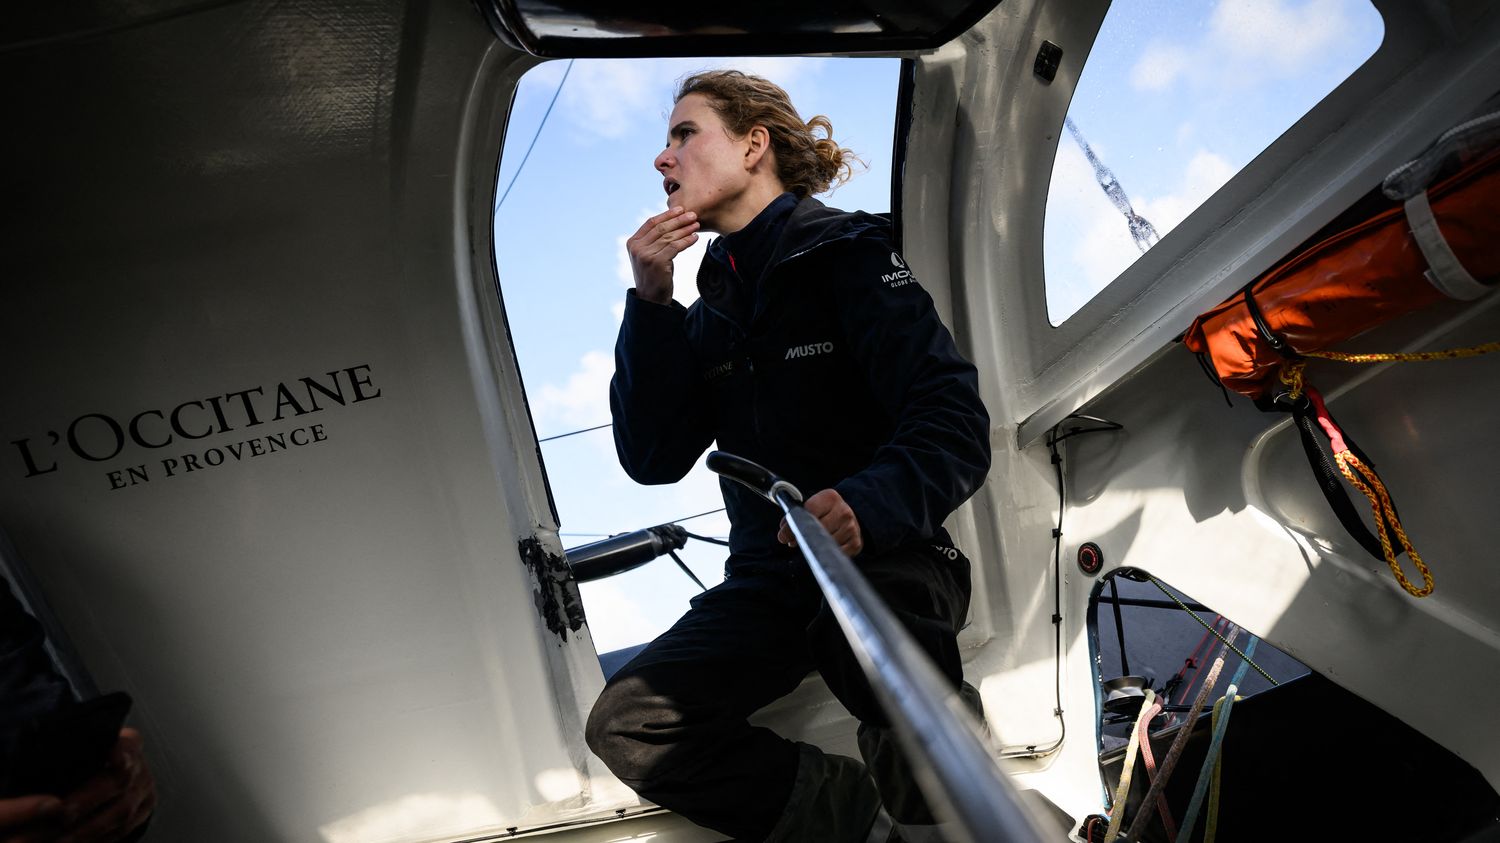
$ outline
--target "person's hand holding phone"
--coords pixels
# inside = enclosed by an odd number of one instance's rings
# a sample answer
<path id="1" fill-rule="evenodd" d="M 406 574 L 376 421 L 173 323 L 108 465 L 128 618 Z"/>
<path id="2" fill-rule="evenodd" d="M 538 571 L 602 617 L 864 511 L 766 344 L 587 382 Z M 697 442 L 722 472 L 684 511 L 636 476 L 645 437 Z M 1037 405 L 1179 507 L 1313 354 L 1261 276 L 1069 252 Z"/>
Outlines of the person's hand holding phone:
<path id="1" fill-rule="evenodd" d="M 145 762 L 142 737 L 134 728 L 123 728 L 105 768 L 62 797 L 47 795 L 31 795 L 0 800 L 0 843 L 114 843 L 125 840 L 147 821 L 156 804 L 154 780 Z"/>
<path id="2" fill-rule="evenodd" d="M 34 795 L 21 797 L 0 799 L 0 840 L 4 843 L 39 843 L 43 841 L 55 840 L 62 830 L 63 804 L 60 798 L 49 795 Z"/>

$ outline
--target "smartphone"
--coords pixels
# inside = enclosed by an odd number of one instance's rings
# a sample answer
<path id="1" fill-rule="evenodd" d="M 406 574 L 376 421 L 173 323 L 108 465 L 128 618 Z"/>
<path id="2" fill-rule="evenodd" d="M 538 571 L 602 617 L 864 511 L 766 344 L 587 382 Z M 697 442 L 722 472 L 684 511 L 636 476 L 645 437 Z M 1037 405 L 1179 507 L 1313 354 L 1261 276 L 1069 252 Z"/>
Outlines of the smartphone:
<path id="1" fill-rule="evenodd" d="M 128 693 L 115 692 L 73 704 L 33 718 L 10 731 L 10 750 L 0 770 L 0 797 L 14 797 L 38 794 L 65 795 L 105 768 L 132 703 Z"/>

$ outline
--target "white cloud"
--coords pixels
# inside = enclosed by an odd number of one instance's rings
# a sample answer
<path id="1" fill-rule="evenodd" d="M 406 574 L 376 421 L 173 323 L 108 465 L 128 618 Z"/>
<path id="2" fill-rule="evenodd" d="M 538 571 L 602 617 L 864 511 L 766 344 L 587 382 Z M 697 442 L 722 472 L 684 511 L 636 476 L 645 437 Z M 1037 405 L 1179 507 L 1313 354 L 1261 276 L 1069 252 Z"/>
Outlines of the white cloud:
<path id="1" fill-rule="evenodd" d="M 628 597 L 619 585 L 609 580 L 599 580 L 580 584 L 581 598 L 585 608 L 590 631 L 597 652 L 605 653 L 631 646 L 654 638 L 663 628 L 662 620 L 651 618 L 641 604 Z"/>
<path id="2" fill-rule="evenodd" d="M 1339 33 L 1352 29 L 1354 25 L 1342 0 L 1313 0 L 1297 5 L 1281 0 L 1224 0 L 1215 9 L 1211 19 L 1208 40 L 1213 46 L 1230 55 L 1254 62 L 1267 72 L 1283 76 L 1291 76 L 1302 72 L 1310 61 L 1321 57 Z"/>
<path id="3" fill-rule="evenodd" d="M 1159 41 L 1147 46 L 1143 51 L 1142 56 L 1131 72 L 1131 82 L 1138 90 L 1157 91 L 1169 87 L 1188 67 L 1188 61 L 1181 51 Z"/>
<path id="4" fill-rule="evenodd" d="M 1358 22 L 1346 0 L 1223 0 L 1213 9 L 1205 35 L 1197 42 L 1154 41 L 1145 46 L 1130 73 L 1131 86 L 1142 91 L 1162 91 L 1181 79 L 1206 89 L 1242 88 L 1269 79 L 1299 77 L 1330 53 L 1344 34 L 1358 29 Z"/>
<path id="5" fill-rule="evenodd" d="M 643 62 L 627 60 L 577 61 L 565 85 L 561 105 L 578 129 L 605 138 L 617 138 L 627 133 L 642 120 L 657 116 L 646 111 L 659 111 L 666 100 L 661 96 L 662 80 L 650 73 L 649 67 Z"/>
<path id="6" fill-rule="evenodd" d="M 543 424 L 549 422 L 577 428 L 588 427 L 608 422 L 610 418 L 608 387 L 614 372 L 614 360 L 611 354 L 601 351 L 589 351 L 581 357 L 579 369 L 570 375 L 565 385 L 544 384 L 532 404 L 533 416 Z"/>
<path id="7" fill-rule="evenodd" d="M 608 139 L 620 137 L 643 123 L 659 124 L 665 138 L 665 121 L 672 105 L 672 97 L 677 81 L 688 74 L 707 69 L 733 68 L 770 79 L 788 90 L 795 103 L 798 98 L 793 86 L 819 72 L 823 60 L 802 58 L 771 57 L 736 59 L 580 60 L 575 63 L 562 94 L 560 106 L 571 118 L 576 128 L 586 133 Z"/>
<path id="8" fill-rule="evenodd" d="M 1144 199 L 1136 210 L 1153 224 L 1159 234 L 1163 236 L 1174 228 L 1229 180 L 1237 171 L 1229 162 L 1219 155 L 1200 149 L 1190 159 L 1176 190 L 1164 196 Z"/>

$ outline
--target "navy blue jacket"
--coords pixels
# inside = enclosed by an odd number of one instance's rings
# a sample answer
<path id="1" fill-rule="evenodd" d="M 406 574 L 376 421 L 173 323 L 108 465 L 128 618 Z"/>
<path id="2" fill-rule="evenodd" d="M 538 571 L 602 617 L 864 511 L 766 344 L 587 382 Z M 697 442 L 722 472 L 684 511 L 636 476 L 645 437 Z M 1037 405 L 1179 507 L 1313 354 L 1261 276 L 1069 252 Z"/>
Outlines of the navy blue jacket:
<path id="1" fill-rule="evenodd" d="M 12 593 L 8 580 L 0 576 L 0 732 L 34 716 L 54 710 L 71 701 L 71 690 L 66 680 L 55 669 L 45 647 L 43 629 Z"/>
<path id="2" fill-rule="evenodd" d="M 947 544 L 941 522 L 982 484 L 990 463 L 987 413 L 978 395 L 976 368 L 960 355 L 930 300 L 891 245 L 889 223 L 879 216 L 834 209 L 784 193 L 743 230 L 712 243 L 697 275 L 701 299 L 690 307 L 658 305 L 628 293 L 611 388 L 615 440 L 621 464 L 632 478 L 647 485 L 680 481 L 715 439 L 720 449 L 751 459 L 788 479 L 808 496 L 832 487 L 849 503 L 861 525 L 867 554 L 936 538 Z M 720 481 L 731 524 L 729 567 L 789 557 L 775 539 L 781 512 L 737 483 Z"/>

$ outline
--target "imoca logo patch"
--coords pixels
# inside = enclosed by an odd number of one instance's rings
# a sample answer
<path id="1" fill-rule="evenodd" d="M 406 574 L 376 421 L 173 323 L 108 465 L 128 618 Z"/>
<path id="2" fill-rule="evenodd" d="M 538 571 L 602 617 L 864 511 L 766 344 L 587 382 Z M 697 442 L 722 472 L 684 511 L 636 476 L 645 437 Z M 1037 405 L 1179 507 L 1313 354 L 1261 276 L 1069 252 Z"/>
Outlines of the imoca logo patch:
<path id="1" fill-rule="evenodd" d="M 890 257 L 892 265 L 897 269 L 891 273 L 882 275 L 882 281 L 892 289 L 911 283 L 915 283 L 915 279 L 898 253 L 892 252 Z"/>

